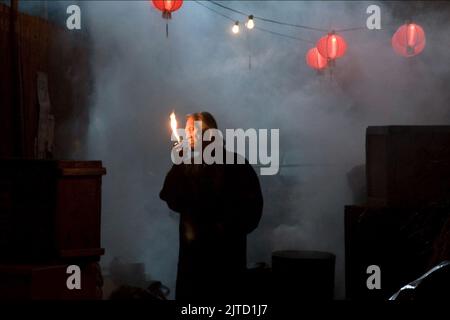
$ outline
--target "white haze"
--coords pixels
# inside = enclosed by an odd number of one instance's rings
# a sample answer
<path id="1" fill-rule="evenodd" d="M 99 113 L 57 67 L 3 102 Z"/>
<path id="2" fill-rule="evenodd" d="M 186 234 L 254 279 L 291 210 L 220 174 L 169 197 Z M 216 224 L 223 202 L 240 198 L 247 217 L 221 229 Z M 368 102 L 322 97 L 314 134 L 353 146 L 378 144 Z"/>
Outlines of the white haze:
<path id="1" fill-rule="evenodd" d="M 450 29 L 443 12 L 415 17 L 427 33 L 427 46 L 423 54 L 412 59 L 401 58 L 392 51 L 390 40 L 395 27 L 386 26 L 382 31 L 359 30 L 343 34 L 349 45 L 347 54 L 337 64 L 332 75 L 319 76 L 305 65 L 304 56 L 310 45 L 253 30 L 247 39 L 244 33 L 234 37 L 231 32 L 232 23 L 193 2 L 186 1 L 170 22 L 168 39 L 165 35 L 165 22 L 148 1 L 84 2 L 82 16 L 92 38 L 92 70 L 94 85 L 90 108 L 89 140 L 85 158 L 102 160 L 108 172 L 103 181 L 102 244 L 107 250 L 102 262 L 106 266 L 115 255 L 127 261 L 146 263 L 146 272 L 154 279 L 160 280 L 174 290 L 178 249 L 178 219 L 158 197 L 165 175 L 170 166 L 169 113 L 174 110 L 181 120 L 184 114 L 196 111 L 208 111 L 215 115 L 221 128 L 279 128 L 284 162 L 308 165 L 300 168 L 282 168 L 279 176 L 262 178 L 265 201 L 265 211 L 259 228 L 249 236 L 248 263 L 263 261 L 270 264 L 271 251 L 282 249 L 309 249 L 330 251 L 336 254 L 336 298 L 344 298 L 344 205 L 352 203 L 352 196 L 345 176 L 352 167 L 365 162 L 365 128 L 370 125 L 417 124 L 449 124 L 449 94 L 446 86 L 450 72 L 449 55 Z M 326 29 L 365 26 L 367 6 L 375 2 L 291 2 L 228 2 L 229 6 L 257 15 Z M 319 32 L 276 26 L 256 20 L 256 25 L 315 41 L 323 35 Z M 379 3 L 382 9 L 382 23 L 394 23 L 398 26 L 404 22 L 393 20 L 388 9 Z M 252 70 L 247 66 L 251 47 Z M 223 11 L 241 21 L 241 17 Z"/>

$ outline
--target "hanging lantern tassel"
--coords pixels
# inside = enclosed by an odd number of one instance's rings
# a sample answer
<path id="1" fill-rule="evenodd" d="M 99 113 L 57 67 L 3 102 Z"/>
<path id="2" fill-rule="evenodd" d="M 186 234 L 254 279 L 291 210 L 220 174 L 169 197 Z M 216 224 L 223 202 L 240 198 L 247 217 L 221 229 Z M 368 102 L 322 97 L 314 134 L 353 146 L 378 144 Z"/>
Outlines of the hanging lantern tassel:
<path id="1" fill-rule="evenodd" d="M 177 10 L 182 6 L 183 2 L 183 0 L 152 0 L 153 5 L 156 9 L 161 11 L 162 12 L 162 16 L 166 21 L 166 37 L 168 37 L 168 23 L 169 21 L 172 17 L 172 12 L 176 11 Z"/>
<path id="2" fill-rule="evenodd" d="M 168 38 L 168 19 L 166 19 L 166 38 Z"/>

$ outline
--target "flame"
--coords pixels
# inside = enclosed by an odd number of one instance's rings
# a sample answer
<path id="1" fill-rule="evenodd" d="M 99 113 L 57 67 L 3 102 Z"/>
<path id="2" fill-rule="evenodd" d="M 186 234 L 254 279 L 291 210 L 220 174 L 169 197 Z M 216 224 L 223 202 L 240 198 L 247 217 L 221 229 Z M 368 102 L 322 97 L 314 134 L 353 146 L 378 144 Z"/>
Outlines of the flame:
<path id="1" fill-rule="evenodd" d="M 170 124 L 172 131 L 172 132 L 176 138 L 178 142 L 180 142 L 180 138 L 177 132 L 177 122 L 176 117 L 174 112 L 173 111 L 170 115 Z"/>

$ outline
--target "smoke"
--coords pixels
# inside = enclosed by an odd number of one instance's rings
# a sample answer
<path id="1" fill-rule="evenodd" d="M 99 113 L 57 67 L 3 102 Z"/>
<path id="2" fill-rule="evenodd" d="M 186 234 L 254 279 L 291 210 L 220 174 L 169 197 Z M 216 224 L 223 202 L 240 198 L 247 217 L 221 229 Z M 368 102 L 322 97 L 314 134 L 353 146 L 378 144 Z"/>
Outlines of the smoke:
<path id="1" fill-rule="evenodd" d="M 85 3 L 83 10 L 83 20 L 92 39 L 92 69 L 95 87 L 91 98 L 88 148 L 86 158 L 103 160 L 108 172 L 103 181 L 102 241 L 107 250 L 102 263 L 107 264 L 115 255 L 129 261 L 146 262 L 147 274 L 174 289 L 178 254 L 178 219 L 158 197 L 166 173 L 170 166 L 170 149 L 169 114 L 174 110 L 179 116 L 196 111 L 208 111 L 215 115 L 221 128 L 279 128 L 281 140 L 280 152 L 285 164 L 301 164 L 305 166 L 281 168 L 279 175 L 261 178 L 265 201 L 264 214 L 259 228 L 248 237 L 248 262 L 270 261 L 271 251 L 285 249 L 306 249 L 330 251 L 336 255 L 336 298 L 344 298 L 344 205 L 353 203 L 346 176 L 349 169 L 365 162 L 365 130 L 368 125 L 448 124 L 449 118 L 447 81 L 450 77 L 449 51 L 450 29 L 444 13 L 439 11 L 417 12 L 415 16 L 427 33 L 427 46 L 423 54 L 412 59 L 397 56 L 390 46 L 391 35 L 402 22 L 391 15 L 391 8 L 381 4 L 383 31 L 358 30 L 343 34 L 349 46 L 346 56 L 338 61 L 332 74 L 319 75 L 305 66 L 304 57 L 311 44 L 281 38 L 256 30 L 234 36 L 231 32 L 232 23 L 192 2 L 186 1 L 169 23 L 169 38 L 165 34 L 165 22 L 148 1 L 100 1 Z M 374 2 L 307 2 L 235 1 L 228 5 L 256 15 L 327 29 L 366 26 L 366 8 Z M 263 27 L 315 41 L 321 36 L 321 32 L 288 28 L 256 21 Z M 242 17 L 226 12 L 242 22 Z"/>

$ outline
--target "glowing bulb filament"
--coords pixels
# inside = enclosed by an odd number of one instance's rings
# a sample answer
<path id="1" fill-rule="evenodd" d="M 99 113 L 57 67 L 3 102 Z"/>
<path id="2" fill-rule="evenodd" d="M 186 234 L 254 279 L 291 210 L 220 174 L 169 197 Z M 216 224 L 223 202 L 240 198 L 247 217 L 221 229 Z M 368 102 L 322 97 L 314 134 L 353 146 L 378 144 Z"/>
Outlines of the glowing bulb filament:
<path id="1" fill-rule="evenodd" d="M 236 21 L 232 28 L 232 32 L 235 34 L 239 33 L 239 23 L 240 22 Z"/>
<path id="2" fill-rule="evenodd" d="M 247 28 L 251 30 L 252 29 L 253 29 L 255 25 L 254 24 L 253 15 L 250 15 L 248 18 L 248 20 L 246 26 Z"/>

